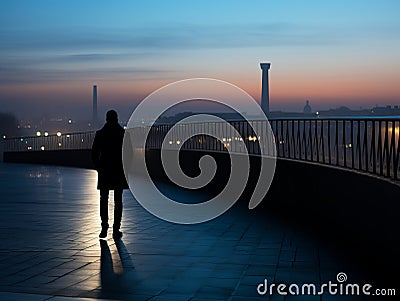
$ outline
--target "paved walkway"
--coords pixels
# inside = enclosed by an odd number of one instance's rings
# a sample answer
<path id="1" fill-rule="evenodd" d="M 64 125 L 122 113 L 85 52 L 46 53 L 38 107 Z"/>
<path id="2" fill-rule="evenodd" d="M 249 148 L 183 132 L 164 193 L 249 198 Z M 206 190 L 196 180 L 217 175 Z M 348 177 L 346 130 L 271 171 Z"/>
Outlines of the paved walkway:
<path id="1" fill-rule="evenodd" d="M 361 298 L 322 296 L 285 297 L 275 294 L 271 297 L 259 296 L 256 287 L 267 278 L 268 282 L 323 283 L 336 280 L 336 273 L 346 270 L 346 265 L 337 257 L 317 244 L 298 229 L 294 229 L 268 215 L 256 216 L 251 211 L 235 208 L 215 220 L 197 225 L 176 225 L 161 220 L 151 215 L 136 202 L 129 191 L 124 192 L 123 240 L 116 244 L 111 238 L 111 232 L 107 241 L 99 241 L 98 236 L 100 229 L 98 194 L 96 188 L 96 175 L 94 171 L 70 168 L 9 164 L 0 164 L 0 242 L 0 300 L 71 300 L 70 297 L 122 300 L 277 300 L 365 300 Z M 185 194 L 176 191 L 184 198 Z"/>

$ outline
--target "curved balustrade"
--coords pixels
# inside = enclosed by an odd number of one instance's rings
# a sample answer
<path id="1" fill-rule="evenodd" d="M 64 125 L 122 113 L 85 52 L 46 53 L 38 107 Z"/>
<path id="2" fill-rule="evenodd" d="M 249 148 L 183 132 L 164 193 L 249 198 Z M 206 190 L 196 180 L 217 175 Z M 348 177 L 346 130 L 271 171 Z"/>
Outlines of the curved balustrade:
<path id="1" fill-rule="evenodd" d="M 271 154 L 274 149 L 270 147 L 275 143 L 277 157 L 336 166 L 366 172 L 398 181 L 400 170 L 399 158 L 400 142 L 399 137 L 400 119 L 391 117 L 385 118 L 354 118 L 271 118 L 270 123 L 275 137 L 266 135 L 258 136 L 254 134 L 253 127 L 257 130 L 262 128 L 261 123 L 266 121 L 228 121 L 240 135 L 236 137 L 226 124 L 217 122 L 203 122 L 178 125 L 175 129 L 169 140 L 164 143 L 181 145 L 182 149 L 191 150 L 203 150 L 220 152 L 227 151 L 242 153 L 246 151 L 250 154 L 261 154 L 260 147 L 264 148 L 264 153 Z M 72 149 L 90 149 L 92 144 L 95 132 L 82 132 L 34 137 L 11 138 L 5 139 L 4 152 L 11 152 Z M 150 131 L 146 147 L 151 148 L 160 148 L 166 135 L 171 129 L 173 125 L 154 125 Z M 183 133 L 204 131 L 207 127 L 219 136 L 219 140 L 205 135 L 196 135 L 183 143 L 182 138 Z M 135 128 L 136 134 L 144 128 Z M 244 142 L 246 150 L 240 142 Z"/>
<path id="2" fill-rule="evenodd" d="M 92 145 L 95 133 L 94 130 L 90 132 L 82 132 L 70 133 L 60 134 L 62 133 L 47 135 L 22 137 L 14 138 L 8 138 L 4 140 L 4 152 L 12 152 L 56 150 L 90 149 Z"/>
<path id="3" fill-rule="evenodd" d="M 279 157 L 313 162 L 344 167 L 383 176 L 397 180 L 399 172 L 399 152 L 400 146 L 399 135 L 400 119 L 384 118 L 332 118 L 326 119 L 315 118 L 311 119 L 286 119 L 270 120 L 277 140 L 277 152 Z"/>

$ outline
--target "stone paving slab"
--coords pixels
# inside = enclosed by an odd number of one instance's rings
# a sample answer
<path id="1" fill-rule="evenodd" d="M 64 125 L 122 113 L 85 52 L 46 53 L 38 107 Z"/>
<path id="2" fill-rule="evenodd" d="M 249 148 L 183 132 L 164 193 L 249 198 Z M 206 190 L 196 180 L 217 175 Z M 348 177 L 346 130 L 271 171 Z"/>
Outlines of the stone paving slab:
<path id="1" fill-rule="evenodd" d="M 163 221 L 151 215 L 138 204 L 129 191 L 124 191 L 123 238 L 120 242 L 112 241 L 110 232 L 107 240 L 98 240 L 100 228 L 98 192 L 96 188 L 96 172 L 88 170 L 60 167 L 10 164 L 0 164 L 0 207 L 0 300 L 73 300 L 159 300 L 329 300 L 325 297 L 309 298 L 274 296 L 259 296 L 256 287 L 266 278 L 271 282 L 299 282 L 312 281 L 318 284 L 326 279 L 335 280 L 337 273 L 347 268 L 340 258 L 297 229 L 267 214 L 260 216 L 240 207 L 234 208 L 217 219 L 197 225 L 177 225 Z M 171 191 L 180 194 L 180 198 L 194 197 L 187 192 Z"/>

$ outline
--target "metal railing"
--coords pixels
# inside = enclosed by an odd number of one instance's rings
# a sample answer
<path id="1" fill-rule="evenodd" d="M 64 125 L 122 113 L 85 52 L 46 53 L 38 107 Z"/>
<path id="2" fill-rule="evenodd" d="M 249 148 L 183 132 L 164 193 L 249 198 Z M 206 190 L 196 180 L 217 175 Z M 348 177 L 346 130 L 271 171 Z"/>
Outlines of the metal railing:
<path id="1" fill-rule="evenodd" d="M 311 119 L 276 119 L 270 121 L 276 138 L 277 155 L 279 157 L 338 166 L 374 174 L 397 180 L 400 169 L 399 160 L 400 141 L 399 137 L 400 119 L 386 118 L 318 118 Z"/>
<path id="2" fill-rule="evenodd" d="M 11 152 L 34 151 L 63 150 L 72 149 L 70 150 L 79 149 L 91 149 L 95 133 L 94 131 L 91 132 L 84 132 L 68 133 L 60 134 L 62 133 L 47 135 L 22 137 L 14 138 L 10 138 L 4 139 L 4 152 Z"/>
<path id="3" fill-rule="evenodd" d="M 263 154 L 268 155 L 275 155 L 274 150 L 270 147 L 276 142 L 272 133 L 267 133 L 265 125 L 265 121 L 229 121 L 229 123 L 223 122 L 201 122 L 186 124 L 180 124 L 176 126 L 169 137 L 169 141 L 164 142 L 168 144 L 184 144 L 180 147 L 185 150 L 203 150 L 219 152 L 227 151 L 237 153 L 261 154 L 261 148 L 263 148 Z M 164 138 L 171 130 L 174 125 L 156 125 L 151 128 L 148 137 L 146 147 L 156 149 L 161 148 Z M 184 143 L 182 137 L 192 133 L 199 133 L 201 132 L 211 132 L 216 134 L 219 139 L 203 134 L 194 135 Z M 257 133 L 261 133 L 261 136 L 257 136 Z"/>
<path id="4" fill-rule="evenodd" d="M 232 121 L 228 122 L 240 133 L 239 137 L 233 136 L 227 124 L 215 122 L 192 124 L 184 124 L 180 125 L 182 132 L 196 132 L 196 130 L 184 128 L 196 126 L 200 128 L 215 127 L 220 134 L 220 140 L 204 135 L 198 135 L 190 139 L 183 145 L 182 149 L 204 150 L 220 152 L 224 151 L 245 152 L 240 146 L 239 140 L 243 142 L 249 154 L 260 154 L 260 147 L 268 148 L 268 144 L 275 143 L 277 157 L 337 166 L 373 174 L 395 180 L 399 180 L 400 168 L 399 160 L 400 142 L 399 138 L 400 118 L 359 118 L 273 118 L 269 120 L 275 137 L 256 136 L 253 130 L 261 128 L 260 124 L 265 121 Z M 160 148 L 165 136 L 170 130 L 173 125 L 158 125 L 152 127 L 147 143 L 148 148 Z M 178 129 L 175 134 L 169 143 L 181 143 Z"/>
<path id="5" fill-rule="evenodd" d="M 395 180 L 399 180 L 400 168 L 399 155 L 400 145 L 399 133 L 400 125 L 400 118 L 356 118 L 347 118 L 274 118 L 269 120 L 275 137 L 266 135 L 256 137 L 254 129 L 258 132 L 264 121 L 229 121 L 229 123 L 207 122 L 192 124 L 181 124 L 167 142 L 173 144 L 181 143 L 179 130 L 196 132 L 195 126 L 203 130 L 207 127 L 213 127 L 214 132 L 218 133 L 219 140 L 206 135 L 197 135 L 189 139 L 182 145 L 182 149 L 193 150 L 203 150 L 221 152 L 227 151 L 238 152 L 244 152 L 243 144 L 249 154 L 261 154 L 260 147 L 268 148 L 275 142 L 276 152 L 278 157 L 336 166 L 365 172 Z M 28 137 L 5 139 L 4 151 L 27 151 L 73 149 L 90 149 L 93 141 L 95 132 L 83 132 L 35 137 Z M 146 148 L 160 148 L 166 135 L 173 125 L 155 125 L 151 128 L 147 141 Z M 241 135 L 236 137 L 230 129 L 229 124 Z"/>

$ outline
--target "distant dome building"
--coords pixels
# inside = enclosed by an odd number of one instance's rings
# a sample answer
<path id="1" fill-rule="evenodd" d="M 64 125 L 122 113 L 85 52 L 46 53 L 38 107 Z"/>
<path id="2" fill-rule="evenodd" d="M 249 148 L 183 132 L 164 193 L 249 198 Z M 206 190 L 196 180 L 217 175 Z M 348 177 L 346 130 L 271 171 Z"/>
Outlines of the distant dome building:
<path id="1" fill-rule="evenodd" d="M 309 103 L 309 100 L 306 100 L 306 105 L 304 106 L 303 113 L 311 113 L 312 111 L 312 109 Z"/>

